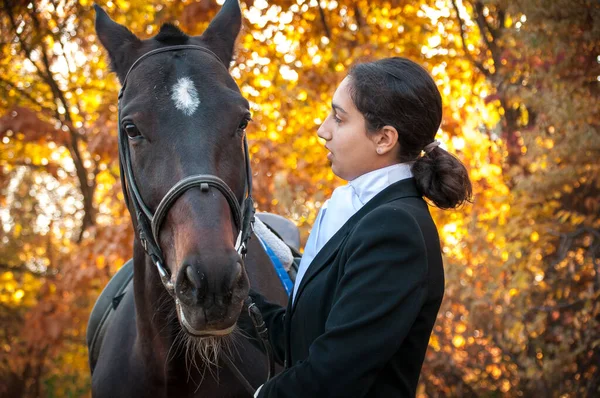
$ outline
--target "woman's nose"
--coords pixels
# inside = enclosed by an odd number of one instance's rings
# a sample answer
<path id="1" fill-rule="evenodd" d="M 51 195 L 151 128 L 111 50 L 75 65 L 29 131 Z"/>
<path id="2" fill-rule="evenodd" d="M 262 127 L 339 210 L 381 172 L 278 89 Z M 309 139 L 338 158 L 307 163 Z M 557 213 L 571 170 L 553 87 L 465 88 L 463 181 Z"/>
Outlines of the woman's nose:
<path id="1" fill-rule="evenodd" d="M 329 140 L 331 137 L 328 126 L 329 116 L 328 116 L 326 120 L 321 124 L 317 131 L 317 136 L 325 140 Z"/>

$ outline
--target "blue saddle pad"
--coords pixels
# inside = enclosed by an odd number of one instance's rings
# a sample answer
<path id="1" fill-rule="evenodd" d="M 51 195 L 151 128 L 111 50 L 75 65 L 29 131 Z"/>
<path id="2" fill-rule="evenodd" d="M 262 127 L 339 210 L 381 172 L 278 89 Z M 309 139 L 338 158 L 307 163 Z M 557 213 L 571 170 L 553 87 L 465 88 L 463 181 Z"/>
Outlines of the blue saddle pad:
<path id="1" fill-rule="evenodd" d="M 256 235 L 261 243 L 265 251 L 270 258 L 276 272 L 288 296 L 289 297 L 293 289 L 293 282 L 290 277 L 288 273 L 285 269 L 282 263 L 269 246 L 259 237 Z"/>

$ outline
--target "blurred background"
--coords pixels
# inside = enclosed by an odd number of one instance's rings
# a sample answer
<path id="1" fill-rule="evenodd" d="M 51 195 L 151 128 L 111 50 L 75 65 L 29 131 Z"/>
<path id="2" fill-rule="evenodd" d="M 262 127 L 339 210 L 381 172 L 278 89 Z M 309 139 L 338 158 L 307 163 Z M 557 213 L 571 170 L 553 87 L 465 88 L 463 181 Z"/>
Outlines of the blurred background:
<path id="1" fill-rule="evenodd" d="M 418 61 L 432 74 L 444 98 L 444 119 L 437 138 L 466 164 L 474 184 L 475 202 L 455 211 L 432 210 L 441 234 L 447 278 L 445 299 L 432 335 L 418 390 L 418 396 L 507 396 L 596 397 L 600 395 L 600 4 L 597 0 L 321 0 L 242 0 L 244 23 L 231 72 L 252 107 L 254 121 L 248 129 L 258 210 L 276 212 L 296 222 L 305 238 L 321 204 L 341 182 L 331 172 L 315 130 L 326 116 L 334 89 L 356 61 L 399 55 Z M 117 153 L 117 78 L 109 71 L 106 55 L 94 33 L 94 15 L 91 0 L 0 0 L 0 397 L 77 397 L 90 395 L 85 331 L 91 306 L 108 279 L 131 255 L 132 231 L 120 187 Z M 97 0 L 113 18 L 144 39 L 154 35 L 163 22 L 174 21 L 187 33 L 201 34 L 223 1 Z"/>

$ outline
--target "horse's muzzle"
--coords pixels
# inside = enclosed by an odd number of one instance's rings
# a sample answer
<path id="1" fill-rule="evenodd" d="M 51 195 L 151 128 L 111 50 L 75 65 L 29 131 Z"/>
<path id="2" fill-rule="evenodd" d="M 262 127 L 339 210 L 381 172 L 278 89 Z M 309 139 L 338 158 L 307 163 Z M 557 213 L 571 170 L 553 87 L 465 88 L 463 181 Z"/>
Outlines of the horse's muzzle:
<path id="1" fill-rule="evenodd" d="M 235 325 L 241 311 L 243 302 L 249 291 L 249 282 L 248 277 L 243 267 L 241 259 L 237 259 L 233 264 L 225 265 L 212 265 L 210 271 L 202 263 L 191 261 L 184 262 L 178 273 L 175 290 L 178 317 L 183 327 L 188 333 L 199 336 L 204 335 L 222 335 L 230 333 Z"/>

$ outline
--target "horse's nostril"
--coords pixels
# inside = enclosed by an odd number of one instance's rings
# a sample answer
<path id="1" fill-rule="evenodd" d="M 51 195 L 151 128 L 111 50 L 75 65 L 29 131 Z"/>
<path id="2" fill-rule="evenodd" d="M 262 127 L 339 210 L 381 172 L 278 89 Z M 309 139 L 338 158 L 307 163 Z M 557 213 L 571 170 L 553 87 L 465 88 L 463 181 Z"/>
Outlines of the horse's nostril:
<path id="1" fill-rule="evenodd" d="M 196 289 L 200 290 L 202 286 L 202 275 L 200 271 L 199 270 L 195 270 L 192 266 L 188 266 L 185 271 L 188 279 L 192 287 L 196 288 Z"/>
<path id="2" fill-rule="evenodd" d="M 185 304 L 191 306 L 196 305 L 204 299 L 208 285 L 205 274 L 200 267 L 187 264 L 184 264 L 180 270 L 177 277 L 176 288 L 176 293 L 179 300 Z"/>

